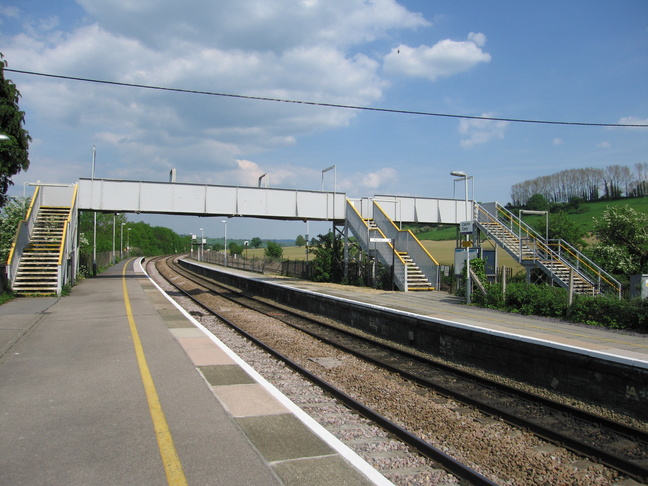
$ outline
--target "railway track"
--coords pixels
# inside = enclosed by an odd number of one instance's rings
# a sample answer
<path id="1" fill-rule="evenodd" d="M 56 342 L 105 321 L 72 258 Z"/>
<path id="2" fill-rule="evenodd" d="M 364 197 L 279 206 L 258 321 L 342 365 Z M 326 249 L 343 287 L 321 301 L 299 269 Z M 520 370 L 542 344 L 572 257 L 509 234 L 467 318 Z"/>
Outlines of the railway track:
<path id="1" fill-rule="evenodd" d="M 193 290 L 185 289 L 199 303 L 205 295 L 216 296 L 280 321 L 322 342 L 353 355 L 416 385 L 422 394 L 432 392 L 449 398 L 461 404 L 456 410 L 461 410 L 460 414 L 477 414 L 474 420 L 486 423 L 494 418 L 531 432 L 535 435 L 640 481 L 645 481 L 648 476 L 648 435 L 644 432 L 568 406 L 487 380 L 482 377 L 448 367 L 423 356 L 383 342 L 375 342 L 328 320 L 305 315 L 254 297 L 188 272 L 167 258 L 163 263 L 169 270 L 160 269 L 179 289 L 178 274 L 184 282 L 193 286 Z M 494 484 L 491 480 L 469 468 L 464 472 L 461 462 L 450 457 L 408 429 L 400 419 L 397 423 L 386 419 L 379 412 L 363 405 L 325 380 L 320 380 L 327 391 L 372 420 L 381 421 L 381 426 L 428 457 L 432 457 L 450 471 L 473 484 Z M 304 367 L 294 363 L 294 369 L 305 373 Z M 288 361 L 278 350 L 270 351 Z M 320 379 L 311 375 L 310 380 Z M 195 290 L 198 285 L 203 291 Z"/>

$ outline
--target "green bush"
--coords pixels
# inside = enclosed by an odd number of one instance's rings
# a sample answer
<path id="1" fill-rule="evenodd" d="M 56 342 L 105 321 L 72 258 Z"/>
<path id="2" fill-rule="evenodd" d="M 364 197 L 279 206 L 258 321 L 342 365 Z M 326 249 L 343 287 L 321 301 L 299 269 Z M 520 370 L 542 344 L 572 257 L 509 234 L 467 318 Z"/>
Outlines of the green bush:
<path id="1" fill-rule="evenodd" d="M 568 305 L 568 292 L 564 288 L 515 282 L 508 285 L 504 296 L 500 284 L 486 284 L 487 295 L 482 295 L 480 291 L 474 293 L 473 302 L 479 306 L 527 315 L 533 315 L 556 318 L 561 318 L 574 322 L 602 326 L 615 329 L 633 330 L 648 333 L 648 300 L 621 300 L 615 297 L 575 295 L 571 306 Z"/>
<path id="2" fill-rule="evenodd" d="M 568 304 L 568 297 L 564 289 L 542 285 L 534 285 L 523 283 L 514 283 L 507 286 L 506 296 L 504 297 L 505 309 L 514 312 L 526 315 L 537 315 L 549 317 L 565 317 Z"/>

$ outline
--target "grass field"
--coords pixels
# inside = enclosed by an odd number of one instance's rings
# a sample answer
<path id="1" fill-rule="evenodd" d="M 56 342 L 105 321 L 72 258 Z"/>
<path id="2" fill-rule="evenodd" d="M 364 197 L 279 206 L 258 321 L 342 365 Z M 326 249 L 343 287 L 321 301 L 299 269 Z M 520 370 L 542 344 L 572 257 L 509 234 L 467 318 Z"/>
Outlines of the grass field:
<path id="1" fill-rule="evenodd" d="M 430 240 L 422 240 L 421 243 L 440 265 L 454 265 L 455 239 L 451 240 L 438 241 Z M 305 247 L 286 246 L 283 249 L 283 260 L 306 260 Z M 498 266 L 514 267 L 514 273 L 522 269 L 507 253 L 498 248 Z M 264 248 L 252 249 L 248 250 L 248 258 L 250 259 L 255 257 L 262 258 L 264 254 Z"/>

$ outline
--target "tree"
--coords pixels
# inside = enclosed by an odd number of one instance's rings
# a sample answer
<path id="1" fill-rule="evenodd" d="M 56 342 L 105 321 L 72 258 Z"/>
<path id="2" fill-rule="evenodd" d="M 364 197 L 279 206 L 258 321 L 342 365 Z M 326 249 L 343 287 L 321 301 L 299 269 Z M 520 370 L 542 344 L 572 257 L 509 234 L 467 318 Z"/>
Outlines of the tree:
<path id="1" fill-rule="evenodd" d="M 243 253 L 244 247 L 235 242 L 229 242 L 228 247 L 230 255 L 239 255 Z"/>
<path id="2" fill-rule="evenodd" d="M 530 210 L 543 211 L 547 211 L 549 208 L 549 204 L 546 198 L 542 194 L 536 193 L 529 198 L 526 205 L 526 209 Z"/>
<path id="3" fill-rule="evenodd" d="M 282 258 L 283 254 L 283 249 L 277 242 L 269 241 L 266 248 L 264 253 L 266 257 L 273 259 L 278 259 Z"/>
<path id="4" fill-rule="evenodd" d="M 253 237 L 250 241 L 250 246 L 253 248 L 257 248 L 261 247 L 263 242 L 262 242 L 261 238 L 257 237 Z"/>
<path id="5" fill-rule="evenodd" d="M 558 211 L 560 212 L 549 215 L 549 239 L 563 239 L 578 249 L 582 249 L 586 244 L 584 238 L 587 233 L 581 226 L 575 223 L 568 217 L 567 213 L 563 211 Z M 534 225 L 534 229 L 543 236 L 545 232 L 545 226 L 544 221 L 539 221 Z"/>
<path id="6" fill-rule="evenodd" d="M 593 245 L 591 250 L 595 260 L 604 268 L 613 273 L 628 276 L 634 274 L 648 271 L 648 214 L 640 212 L 627 205 L 613 207 L 608 207 L 600 219 L 594 219 L 594 233 L 598 241 Z"/>
<path id="7" fill-rule="evenodd" d="M 4 77 L 4 68 L 8 65 L 3 56 L 0 52 L 0 134 L 7 136 L 9 140 L 0 140 L 0 208 L 7 203 L 7 191 L 12 184 L 11 177 L 23 170 L 25 171 L 29 168 L 28 150 L 31 139 L 28 133 L 23 127 L 25 120 L 25 113 L 19 110 L 18 102 L 21 96 L 14 83 Z"/>
<path id="8" fill-rule="evenodd" d="M 301 247 L 303 246 L 307 243 L 305 239 L 302 235 L 298 235 L 295 242 L 296 246 Z"/>
<path id="9" fill-rule="evenodd" d="M 25 218 L 30 202 L 30 198 L 9 198 L 7 202 L 0 212 L 0 262 L 6 262 L 14 240 L 19 223 Z"/>
<path id="10" fill-rule="evenodd" d="M 333 233 L 329 231 L 326 235 L 318 235 L 319 240 L 312 250 L 314 255 L 313 264 L 313 280 L 321 282 L 331 282 L 338 283 L 342 281 L 344 274 L 341 263 L 343 260 L 343 247 L 340 236 L 334 239 Z"/>

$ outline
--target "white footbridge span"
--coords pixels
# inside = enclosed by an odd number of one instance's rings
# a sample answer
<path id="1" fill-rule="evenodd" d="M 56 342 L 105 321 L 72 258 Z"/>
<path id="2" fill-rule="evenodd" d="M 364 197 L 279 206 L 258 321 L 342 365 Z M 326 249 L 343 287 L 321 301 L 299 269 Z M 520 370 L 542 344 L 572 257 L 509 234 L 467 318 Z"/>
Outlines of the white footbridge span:
<path id="1" fill-rule="evenodd" d="M 550 273 L 559 285 L 566 286 L 564 273 L 572 284 L 574 278 L 585 281 L 583 293 L 598 293 L 606 286 L 615 285 L 610 276 L 597 269 L 593 278 L 586 275 L 593 265 L 580 254 L 575 256 L 575 263 L 560 254 L 562 247 L 555 248 L 495 202 L 481 206 L 472 201 L 392 195 L 379 195 L 363 198 L 348 198 L 345 193 L 256 187 L 247 187 L 101 179 L 81 179 L 76 183 L 68 185 L 42 184 L 37 186 L 26 218 L 19 227 L 7 264 L 7 278 L 14 292 L 31 294 L 44 293 L 60 293 L 63 285 L 72 283 L 77 272 L 78 238 L 77 224 L 79 211 L 233 217 L 249 217 L 281 220 L 330 221 L 337 227 L 344 227 L 345 242 L 352 235 L 363 250 L 378 260 L 392 272 L 395 284 L 402 291 L 439 289 L 439 265 L 410 231 L 400 229 L 403 223 L 442 224 L 459 224 L 470 213 L 476 231 L 495 236 L 493 240 L 525 264 L 536 266 Z"/>

